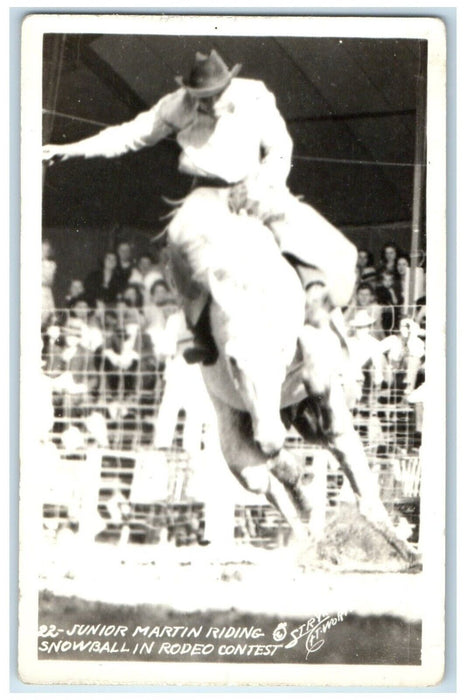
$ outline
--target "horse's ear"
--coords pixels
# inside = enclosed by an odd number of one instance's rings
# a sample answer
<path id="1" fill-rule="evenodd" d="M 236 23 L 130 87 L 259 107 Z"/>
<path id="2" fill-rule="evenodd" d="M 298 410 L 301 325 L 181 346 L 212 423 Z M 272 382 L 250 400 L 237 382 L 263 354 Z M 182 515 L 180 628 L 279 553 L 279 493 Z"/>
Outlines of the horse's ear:
<path id="1" fill-rule="evenodd" d="M 231 284 L 226 276 L 224 277 L 221 276 L 221 270 L 216 273 L 210 269 L 208 272 L 208 278 L 210 291 L 215 302 L 223 309 L 228 308 L 232 301 L 233 296 L 231 292 Z"/>

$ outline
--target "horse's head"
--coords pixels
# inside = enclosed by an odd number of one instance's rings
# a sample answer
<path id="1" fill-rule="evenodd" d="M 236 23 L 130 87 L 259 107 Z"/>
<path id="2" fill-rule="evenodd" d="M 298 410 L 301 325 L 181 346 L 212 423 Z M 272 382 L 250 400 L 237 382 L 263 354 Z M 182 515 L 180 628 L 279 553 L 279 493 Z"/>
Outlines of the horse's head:
<path id="1" fill-rule="evenodd" d="M 295 353 L 298 334 L 302 326 L 304 305 L 302 288 L 296 275 L 288 264 L 281 258 L 277 248 L 279 266 L 266 266 L 259 272 L 260 262 L 252 266 L 245 263 L 242 276 L 221 273 L 210 277 L 210 285 L 213 301 L 211 312 L 213 331 L 220 353 L 220 360 L 229 379 L 245 408 L 251 416 L 254 439 L 265 455 L 272 456 L 282 448 L 286 432 L 280 417 L 280 409 L 282 386 Z"/>

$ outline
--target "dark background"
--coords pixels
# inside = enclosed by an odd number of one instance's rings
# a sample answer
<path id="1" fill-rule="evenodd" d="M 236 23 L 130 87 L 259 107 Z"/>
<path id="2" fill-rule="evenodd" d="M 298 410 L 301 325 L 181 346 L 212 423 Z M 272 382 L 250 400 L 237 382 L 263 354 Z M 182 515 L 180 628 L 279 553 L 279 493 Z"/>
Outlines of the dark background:
<path id="1" fill-rule="evenodd" d="M 419 99 L 425 89 L 426 42 L 412 40 L 312 38 L 197 37 L 47 34 L 44 39 L 43 88 L 44 95 L 43 142 L 66 143 L 92 135 L 106 125 L 127 121 L 177 87 L 173 77 L 188 74 L 196 51 L 218 50 L 230 67 L 239 62 L 244 66 L 239 76 L 261 79 L 274 94 L 294 142 L 293 167 L 288 181 L 291 191 L 301 195 L 360 246 L 369 248 L 378 258 L 383 244 L 394 239 L 400 248 L 409 250 L 413 212 L 413 188 L 416 128 L 425 129 Z M 176 198 L 185 195 L 191 181 L 177 172 L 178 146 L 172 137 L 148 149 L 113 159 L 75 159 L 47 168 L 44 179 L 43 200 L 43 234 L 53 245 L 58 266 L 55 290 L 57 305 L 63 301 L 64 291 L 72 277 L 82 277 L 95 268 L 106 249 L 122 237 L 133 241 L 136 253 L 153 246 L 149 240 L 164 227 L 160 217 L 168 211 L 162 197 Z"/>

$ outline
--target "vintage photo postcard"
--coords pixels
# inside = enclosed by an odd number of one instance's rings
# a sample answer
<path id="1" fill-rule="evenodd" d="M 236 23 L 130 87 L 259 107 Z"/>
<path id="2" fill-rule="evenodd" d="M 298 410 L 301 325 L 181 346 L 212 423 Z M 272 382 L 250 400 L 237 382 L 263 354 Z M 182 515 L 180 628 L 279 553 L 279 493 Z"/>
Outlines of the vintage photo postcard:
<path id="1" fill-rule="evenodd" d="M 173 686 L 424 687 L 440 683 L 444 670 L 445 478 L 446 61 L 444 24 L 436 19 L 99 15 L 30 15 L 22 33 L 21 188 L 21 340 L 19 677 L 24 684 L 63 684 Z"/>

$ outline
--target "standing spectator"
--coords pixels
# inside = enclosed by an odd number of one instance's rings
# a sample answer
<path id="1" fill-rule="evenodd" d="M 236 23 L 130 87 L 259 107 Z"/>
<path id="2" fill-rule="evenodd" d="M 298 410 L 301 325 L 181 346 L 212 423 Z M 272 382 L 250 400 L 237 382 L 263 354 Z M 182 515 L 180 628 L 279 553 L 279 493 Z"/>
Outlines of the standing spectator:
<path id="1" fill-rule="evenodd" d="M 144 308 L 145 327 L 147 332 L 151 337 L 155 348 L 157 342 L 156 338 L 158 333 L 164 330 L 167 317 L 164 311 L 165 306 L 174 303 L 173 297 L 170 293 L 167 283 L 163 279 L 159 279 L 151 286 L 149 299 Z"/>
<path id="2" fill-rule="evenodd" d="M 399 328 L 399 323 L 402 309 L 401 304 L 401 300 L 395 284 L 395 277 L 394 273 L 386 271 L 381 274 L 379 283 L 376 288 L 376 299 L 382 310 L 381 315 L 381 323 L 384 337 Z"/>
<path id="3" fill-rule="evenodd" d="M 44 328 L 51 320 L 55 312 L 55 303 L 52 290 L 52 286 L 54 281 L 56 270 L 56 263 L 53 258 L 54 256 L 50 240 L 44 239 L 42 243 L 42 289 L 41 312 L 41 327 Z"/>
<path id="4" fill-rule="evenodd" d="M 112 310 L 105 310 L 104 315 L 104 343 L 102 352 L 103 370 L 105 374 L 105 382 L 106 402 L 109 402 L 117 396 L 120 383 L 120 379 L 121 369 L 117 360 L 116 356 L 120 354 L 122 349 L 123 335 L 123 329 L 118 320 L 118 314 Z"/>
<path id="5" fill-rule="evenodd" d="M 185 410 L 185 419 L 183 433 L 183 448 L 190 455 L 196 454 L 200 449 L 203 424 L 206 420 L 209 402 L 199 366 L 187 364 L 182 353 L 183 345 L 190 342 L 190 333 L 187 328 L 185 318 L 181 309 L 172 306 L 172 312 L 168 316 L 163 334 L 159 338 L 159 345 L 155 350 L 160 360 L 165 359 L 165 387 L 155 427 L 154 448 L 161 450 L 165 450 L 171 447 L 180 410 Z"/>
<path id="6" fill-rule="evenodd" d="M 135 347 L 138 335 L 140 335 L 145 325 L 143 313 L 143 297 L 140 289 L 137 284 L 128 284 L 125 288 L 120 296 L 116 307 L 119 317 L 119 323 L 124 329 L 126 339 L 133 338 Z"/>
<path id="7" fill-rule="evenodd" d="M 160 365 L 164 365 L 166 358 L 172 356 L 174 352 L 173 347 L 173 336 L 178 337 L 177 333 L 182 331 L 187 333 L 186 329 L 182 322 L 182 313 L 173 296 L 169 294 L 160 304 L 159 308 L 162 314 L 160 321 L 147 329 L 153 344 L 155 356 Z"/>
<path id="8" fill-rule="evenodd" d="M 410 299 L 411 289 L 411 278 L 412 274 L 410 256 L 407 254 L 400 254 L 397 261 L 397 281 L 404 314 L 408 315 L 410 311 L 408 307 L 413 301 L 424 294 L 425 290 L 424 272 L 421 267 L 414 268 L 414 287 L 412 291 L 414 299 Z"/>
<path id="9" fill-rule="evenodd" d="M 381 341 L 377 340 L 371 333 L 371 328 L 374 323 L 374 319 L 366 309 L 358 310 L 349 324 L 353 332 L 348 338 L 348 345 L 351 365 L 356 382 L 359 387 L 359 394 L 356 398 L 359 400 L 368 396 L 372 387 L 379 389 L 383 379 L 382 367 L 383 359 L 381 348 Z"/>
<path id="10" fill-rule="evenodd" d="M 114 304 L 119 293 L 121 293 L 125 285 L 118 271 L 118 259 L 116 254 L 109 250 L 104 256 L 102 264 L 100 268 L 90 273 L 86 279 L 85 284 L 85 289 L 86 297 L 90 306 L 95 307 L 98 301 L 102 301 L 105 304 Z"/>
<path id="11" fill-rule="evenodd" d="M 118 243 L 116 250 L 117 256 L 117 265 L 118 275 L 121 281 L 123 287 L 128 284 L 135 266 L 133 257 L 131 244 L 127 240 L 123 240 Z"/>

